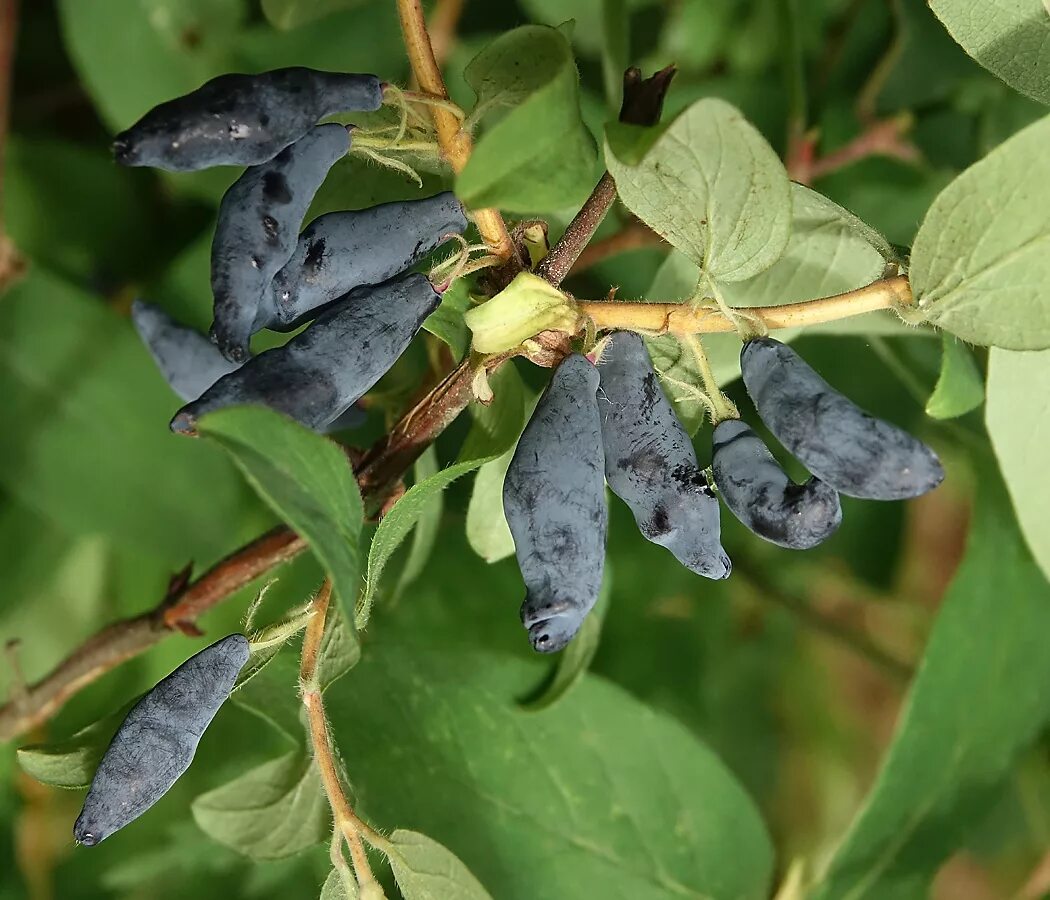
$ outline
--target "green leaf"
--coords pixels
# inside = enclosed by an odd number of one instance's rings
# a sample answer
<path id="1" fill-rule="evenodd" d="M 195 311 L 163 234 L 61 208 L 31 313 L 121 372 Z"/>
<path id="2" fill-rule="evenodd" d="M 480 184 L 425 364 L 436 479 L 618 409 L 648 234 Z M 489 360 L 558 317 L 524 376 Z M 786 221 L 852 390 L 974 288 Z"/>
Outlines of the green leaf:
<path id="1" fill-rule="evenodd" d="M 580 116 L 578 74 L 569 41 L 560 30 L 540 25 L 526 25 L 499 36 L 467 66 L 464 76 L 477 95 L 477 105 L 470 119 L 474 121 L 489 111 L 503 106 L 512 108 L 481 135 L 465 169 L 458 175 L 456 193 L 465 204 L 475 207 L 497 206 L 515 212 L 542 212 L 563 209 L 584 201 L 597 177 L 597 157 L 594 143 Z"/>
<path id="2" fill-rule="evenodd" d="M 945 332 L 942 336 L 942 357 L 940 375 L 926 406 L 927 415 L 940 419 L 948 419 L 958 417 L 980 406 L 984 399 L 984 382 L 972 353 L 964 344 Z"/>
<path id="3" fill-rule="evenodd" d="M 192 804 L 192 812 L 197 825 L 216 841 L 247 856 L 258 859 L 275 859 L 293 855 L 325 840 L 331 833 L 330 812 L 317 769 L 309 755 L 300 751 L 292 752 L 262 764 L 229 782 L 196 798 Z"/>
<path id="4" fill-rule="evenodd" d="M 920 307 L 931 322 L 971 343 L 991 345 L 1020 351 L 1050 347 L 1050 295 L 1044 287 L 1050 278 L 1050 221 L 1045 213 L 1050 203 L 1050 156 L 1045 151 L 1050 141 L 1050 115 L 1019 132 L 956 178 L 937 197 L 921 225 L 912 250 L 910 277 Z"/>
<path id="5" fill-rule="evenodd" d="M 471 306 L 467 279 L 458 279 L 442 296 L 440 305 L 423 323 L 424 329 L 439 338 L 448 345 L 457 361 L 462 359 L 470 345 L 470 333 L 464 321 L 464 315 Z"/>
<path id="6" fill-rule="evenodd" d="M 1050 717 L 1050 694 L 1042 688 L 1050 682 L 1050 654 L 1045 653 L 1045 638 L 1050 629 L 1050 586 L 1023 544 L 1000 481 L 990 469 L 982 474 L 966 555 L 942 605 L 886 759 L 865 804 L 833 858 L 813 900 L 925 899 L 936 870 L 963 842 L 969 830 L 989 807 L 1021 750 L 1031 743 Z"/>
<path id="7" fill-rule="evenodd" d="M 435 497 L 440 495 L 454 480 L 474 470 L 492 457 L 483 457 L 454 464 L 440 471 L 435 475 L 413 486 L 398 500 L 383 518 L 373 537 L 369 553 L 365 580 L 361 598 L 358 604 L 357 623 L 359 628 L 364 628 L 368 621 L 381 574 L 390 557 L 427 510 Z"/>
<path id="8" fill-rule="evenodd" d="M 123 0 L 100 0 L 86 5 L 78 0 L 60 0 L 58 6 L 65 44 L 84 83 L 109 126 L 116 130 L 127 128 L 153 106 L 193 90 L 212 77 L 237 69 L 230 51 L 232 40 L 242 23 L 247 9 L 243 0 L 145 0 L 131 5 Z"/>
<path id="9" fill-rule="evenodd" d="M 538 711 L 548 708 L 558 702 L 584 678 L 597 651 L 601 636 L 602 624 L 606 615 L 611 591 L 611 568 L 607 565 L 599 598 L 593 609 L 585 618 L 576 636 L 556 658 L 548 674 L 540 685 L 521 704 L 524 709 Z"/>
<path id="10" fill-rule="evenodd" d="M 31 744 L 18 749 L 17 758 L 22 769 L 35 780 L 53 787 L 68 789 L 83 789 L 89 786 L 99 763 L 117 729 L 131 706 L 129 705 L 81 729 L 65 740 L 46 744 Z"/>
<path id="11" fill-rule="evenodd" d="M 436 543 L 444 508 L 444 493 L 439 493 L 431 498 L 412 531 L 412 542 L 400 572 L 394 594 L 398 597 L 410 583 L 421 575 Z M 416 484 L 436 475 L 439 470 L 437 455 L 432 444 L 414 464 L 414 476 Z"/>
<path id="12" fill-rule="evenodd" d="M 128 323 L 120 319 L 97 297 L 79 289 L 35 265 L 31 272 L 3 295 L 5 326 L 0 334 L 0 394 L 3 398 L 3 438 L 0 442 L 0 486 L 28 507 L 39 512 L 72 534 L 109 535 L 125 548 L 150 555 L 171 566 L 183 566 L 188 558 L 213 559 L 230 549 L 232 535 L 238 534 L 247 496 L 222 454 L 201 443 L 178 439 L 165 426 L 178 404 Z M 130 498 L 148 498 L 149 502 L 131 502 Z"/>
<path id="13" fill-rule="evenodd" d="M 336 594 L 345 606 L 353 605 L 359 571 L 358 542 L 363 516 L 362 501 L 348 460 L 338 445 L 263 407 L 241 407 L 217 411 L 203 417 L 198 427 L 201 434 L 218 442 L 229 452 L 261 497 L 292 527 L 308 541 L 312 550 L 331 576 Z"/>
<path id="14" fill-rule="evenodd" d="M 1046 104 L 1050 103 L 1050 11 L 1034 0 L 1011 0 L 1001 3 L 988 4 L 973 0 L 930 0 L 930 7 L 954 38 L 968 54 L 1015 89 Z"/>
<path id="15" fill-rule="evenodd" d="M 496 562 L 513 554 L 515 546 L 503 508 L 502 494 L 504 482 L 514 452 L 512 448 L 502 455 L 481 466 L 476 476 L 468 506 L 466 520 L 466 535 L 471 548 L 488 563 Z"/>
<path id="16" fill-rule="evenodd" d="M 616 182 L 620 198 L 631 211 L 719 282 L 743 281 L 769 268 L 781 256 L 788 242 L 791 220 L 791 198 L 787 173 L 775 152 L 736 108 L 719 99 L 705 98 L 691 105 L 655 141 L 636 165 L 625 162 L 625 147 L 614 142 L 619 131 L 607 132 L 606 162 Z"/>
<path id="17" fill-rule="evenodd" d="M 588 895 L 609 900 L 664 900 L 669 896 L 709 897 L 718 900 L 758 900 L 769 896 L 773 851 L 758 811 L 718 758 L 681 725 L 598 678 L 586 677 L 560 704 L 538 713 L 521 711 L 514 702 L 540 676 L 541 664 L 453 647 L 436 650 L 430 640 L 398 642 L 393 617 L 386 617 L 357 669 L 329 706 L 341 749 L 353 763 L 353 775 L 362 813 L 440 838 L 496 897 L 507 900 L 576 896 L 584 884 Z"/>
<path id="18" fill-rule="evenodd" d="M 387 855 L 398 886 L 405 900 L 490 900 L 490 895 L 458 857 L 435 840 L 417 832 L 397 829 L 383 843 L 382 850 Z"/>
<path id="19" fill-rule="evenodd" d="M 1022 530 L 1032 552 L 1046 576 L 1050 579 L 1050 482 L 1044 474 L 1050 437 L 1050 351 L 1021 353 L 994 349 L 989 353 L 986 416 L 988 432 Z"/>
<path id="20" fill-rule="evenodd" d="M 357 900 L 359 893 L 356 882 L 351 875 L 349 882 L 345 882 L 337 869 L 333 868 L 329 873 L 322 887 L 319 900 Z"/>
<path id="21" fill-rule="evenodd" d="M 535 401 L 531 397 L 513 363 L 508 362 L 497 370 L 488 380 L 493 394 L 493 399 L 487 406 L 477 402 L 470 405 L 473 422 L 458 455 L 459 462 L 497 456 L 514 447 Z"/>
<path id="22" fill-rule="evenodd" d="M 284 30 L 292 29 L 350 7 L 362 5 L 368 0 L 261 0 L 262 10 L 268 21 L 277 28 Z"/>
<path id="23" fill-rule="evenodd" d="M 645 341 L 653 366 L 660 378 L 664 391 L 682 424 L 691 436 L 695 434 L 703 423 L 708 411 L 704 398 L 703 380 L 696 355 L 688 345 L 678 340 L 673 334 L 645 336 Z M 740 343 L 735 337 L 735 352 L 731 341 L 726 341 L 721 344 L 725 350 L 738 356 Z M 701 344 L 708 351 L 712 343 L 706 335 Z M 731 365 L 727 359 L 726 366 Z"/>

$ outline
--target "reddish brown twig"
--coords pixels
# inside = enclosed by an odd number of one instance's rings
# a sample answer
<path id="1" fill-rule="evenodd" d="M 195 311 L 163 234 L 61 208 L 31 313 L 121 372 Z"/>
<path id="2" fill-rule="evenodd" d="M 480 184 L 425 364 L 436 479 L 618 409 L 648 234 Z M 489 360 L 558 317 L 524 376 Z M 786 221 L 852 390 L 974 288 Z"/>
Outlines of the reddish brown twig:
<path id="1" fill-rule="evenodd" d="M 911 119 L 906 114 L 888 119 L 873 121 L 856 137 L 840 148 L 822 156 L 816 154 L 816 134 L 811 132 L 799 138 L 788 154 L 787 167 L 789 175 L 794 181 L 807 185 L 862 160 L 875 156 L 889 157 L 907 162 L 918 162 L 921 158 L 920 151 L 905 136 L 911 126 Z"/>

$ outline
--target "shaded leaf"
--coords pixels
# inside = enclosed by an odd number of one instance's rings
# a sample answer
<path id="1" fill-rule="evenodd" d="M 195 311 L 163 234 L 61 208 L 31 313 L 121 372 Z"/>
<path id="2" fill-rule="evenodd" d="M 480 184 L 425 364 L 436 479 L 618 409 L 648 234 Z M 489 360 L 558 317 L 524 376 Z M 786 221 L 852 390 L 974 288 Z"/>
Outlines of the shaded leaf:
<path id="1" fill-rule="evenodd" d="M 504 511 L 502 497 L 503 485 L 513 454 L 513 449 L 481 466 L 477 472 L 468 506 L 466 520 L 466 535 L 470 546 L 485 562 L 492 563 L 514 554 L 515 546 Z"/>
<path id="2" fill-rule="evenodd" d="M 358 543 L 363 517 L 362 500 L 348 460 L 338 445 L 263 407 L 241 407 L 221 410 L 204 416 L 198 426 L 200 433 L 220 443 L 232 456 L 261 497 L 292 527 L 308 541 L 312 550 L 330 574 L 337 595 L 344 605 L 351 605 L 355 596 L 359 571 Z"/>
<path id="3" fill-rule="evenodd" d="M 1044 652 L 1045 636 L 1050 630 L 1050 586 L 1023 543 L 999 479 L 990 470 L 982 474 L 967 551 L 942 606 L 879 776 L 814 895 L 815 900 L 858 900 L 862 898 L 925 899 L 937 868 L 964 842 L 968 832 L 995 799 L 1019 752 L 1032 742 L 1050 717 L 1050 656 Z"/>
<path id="4" fill-rule="evenodd" d="M 421 575 L 436 543 L 444 508 L 444 493 L 437 493 L 430 501 L 417 522 L 412 533 L 412 542 L 399 574 L 395 594 L 399 596 L 405 588 Z M 423 481 L 438 473 L 438 459 L 432 444 L 414 464 L 414 474 L 416 483 Z"/>
<path id="5" fill-rule="evenodd" d="M 429 834 L 437 834 L 497 898 L 573 897 L 584 883 L 589 895 L 610 900 L 664 900 L 668 895 L 703 896 L 723 900 L 757 900 L 768 897 L 773 862 L 769 838 L 754 806 L 714 754 L 670 717 L 655 713 L 630 695 L 594 677 L 586 677 L 561 703 L 536 714 L 517 709 L 514 702 L 539 676 L 540 666 L 510 657 L 397 640 L 395 621 L 388 615 L 367 646 L 361 663 L 330 706 L 340 748 L 353 762 L 354 783 L 363 813 Z"/>
<path id="6" fill-rule="evenodd" d="M 113 736 L 123 720 L 130 706 L 124 708 L 79 730 L 66 740 L 44 744 L 31 744 L 18 749 L 17 758 L 22 769 L 35 780 L 53 787 L 68 789 L 83 789 L 89 786 L 96 770 Z"/>
<path id="7" fill-rule="evenodd" d="M 329 873 L 322 887 L 319 900 L 357 900 L 359 894 L 356 881 L 351 878 L 349 885 L 343 881 L 339 871 L 333 868 Z"/>
<path id="8" fill-rule="evenodd" d="M 262 10 L 268 21 L 279 29 L 292 29 L 350 7 L 362 5 L 368 0 L 261 0 Z"/>

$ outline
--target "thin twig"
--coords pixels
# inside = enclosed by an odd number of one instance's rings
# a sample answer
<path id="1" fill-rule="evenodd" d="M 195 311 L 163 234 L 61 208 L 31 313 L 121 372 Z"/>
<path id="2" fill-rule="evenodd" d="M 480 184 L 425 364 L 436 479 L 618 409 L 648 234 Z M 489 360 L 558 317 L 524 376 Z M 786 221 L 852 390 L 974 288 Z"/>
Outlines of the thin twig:
<path id="1" fill-rule="evenodd" d="M 354 812 L 343 790 L 333 750 L 317 672 L 327 613 L 332 589 L 330 580 L 326 579 L 313 602 L 313 613 L 304 638 L 300 670 L 303 703 L 307 712 L 314 757 L 335 821 L 335 826 L 342 834 L 348 846 L 359 886 L 363 889 L 367 886 L 376 884 L 361 836 L 372 831 Z"/>
<path id="2" fill-rule="evenodd" d="M 397 0 L 398 9 L 405 46 L 414 74 L 422 91 L 447 101 L 449 96 L 428 32 L 420 0 Z M 449 110 L 439 106 L 433 106 L 428 110 L 434 122 L 443 155 L 455 173 L 461 172 L 466 165 L 472 151 L 471 134 L 462 128 L 459 119 Z M 510 259 L 513 254 L 513 245 L 502 217 L 497 209 L 483 209 L 472 211 L 479 232 L 494 254 L 502 259 Z"/>
<path id="3" fill-rule="evenodd" d="M 875 156 L 881 156 L 914 163 L 921 159 L 921 153 L 905 136 L 912 124 L 910 116 L 905 114 L 891 118 L 868 123 L 862 132 L 842 147 L 826 155 L 817 156 L 814 152 L 815 135 L 808 135 L 793 152 L 788 162 L 788 173 L 793 180 L 807 185 L 860 161 Z"/>
<path id="4" fill-rule="evenodd" d="M 769 330 L 815 325 L 883 309 L 904 309 L 913 305 L 913 299 L 907 276 L 898 276 L 878 281 L 859 289 L 830 297 L 805 302 L 768 307 L 751 307 L 746 309 L 747 316 L 761 320 Z M 627 303 L 604 301 L 578 302 L 578 311 L 589 317 L 597 330 L 626 329 L 653 333 L 692 334 L 731 332 L 737 330 L 735 325 L 719 308 L 704 306 L 698 307 L 688 303 Z"/>
<path id="5" fill-rule="evenodd" d="M 627 225 L 620 231 L 605 238 L 589 243 L 580 254 L 570 270 L 570 275 L 586 270 L 613 256 L 641 248 L 666 246 L 664 239 L 642 223 L 636 221 Z"/>

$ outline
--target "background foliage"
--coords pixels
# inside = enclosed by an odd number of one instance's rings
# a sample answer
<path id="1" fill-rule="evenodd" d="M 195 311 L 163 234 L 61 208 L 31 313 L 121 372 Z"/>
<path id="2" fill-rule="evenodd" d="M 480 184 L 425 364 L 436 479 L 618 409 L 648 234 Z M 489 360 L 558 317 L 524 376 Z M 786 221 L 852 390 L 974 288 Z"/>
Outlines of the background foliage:
<path id="1" fill-rule="evenodd" d="M 722 516 L 734 577 L 720 584 L 695 578 L 637 535 L 629 513 L 614 499 L 602 626 L 594 619 L 556 669 L 530 653 L 516 617 L 522 591 L 505 528 L 492 514 L 502 470 L 542 376 L 528 365 L 505 367 L 492 382 L 500 402 L 459 420 L 415 466 L 416 481 L 442 470 L 442 480 L 413 492 L 381 527 L 335 534 L 324 524 L 360 501 L 341 461 L 260 415 L 215 418 L 209 442 L 175 438 L 164 427 L 177 405 L 126 321 L 131 298 L 144 294 L 200 329 L 209 325 L 208 252 L 216 203 L 235 173 L 224 169 L 176 177 L 111 165 L 107 141 L 149 107 L 222 72 L 292 65 L 370 72 L 403 85 L 409 76 L 393 2 L 379 0 L 60 0 L 22 4 L 3 191 L 4 228 L 31 266 L 0 299 L 0 544 L 3 548 L 0 636 L 20 638 L 23 675 L 34 681 L 102 623 L 149 608 L 188 559 L 205 567 L 282 517 L 312 535 L 340 587 L 366 574 L 359 664 L 325 695 L 360 810 L 379 828 L 419 830 L 453 850 L 495 898 L 769 897 L 800 859 L 814 886 L 789 898 L 1039 898 L 1050 892 L 1050 629 L 1048 456 L 1050 368 L 1047 345 L 1045 193 L 1047 119 L 1001 145 L 1047 113 L 1046 17 L 1038 2 L 1000 3 L 974 31 L 971 3 L 939 0 L 529 0 L 465 3 L 445 66 L 454 98 L 484 123 L 484 140 L 456 186 L 466 201 L 549 218 L 555 234 L 589 193 L 610 147 L 613 172 L 622 156 L 603 131 L 623 66 L 679 64 L 666 119 L 703 97 L 710 116 L 735 105 L 755 128 L 737 136 L 743 149 L 763 137 L 798 175 L 789 137 L 818 128 L 818 160 L 829 160 L 880 122 L 895 122 L 890 148 L 814 169 L 814 186 L 901 248 L 915 247 L 914 281 L 938 301 L 938 321 L 991 351 L 870 321 L 798 336 L 796 347 L 860 405 L 919 434 L 943 455 L 949 478 L 936 493 L 909 504 L 844 503 L 845 525 L 824 547 L 799 555 L 765 545 Z M 327 817 L 302 741 L 292 653 L 286 650 L 238 693 L 205 737 L 196 763 L 163 802 L 131 828 L 91 851 L 74 849 L 69 832 L 80 797 L 34 780 L 82 785 L 106 718 L 210 639 L 237 627 L 251 590 L 201 620 L 210 638 L 169 640 L 92 685 L 29 739 L 56 742 L 101 719 L 59 757 L 0 748 L 0 898 L 316 897 L 328 874 Z M 729 303 L 786 302 L 834 293 L 876 278 L 894 247 L 877 244 L 849 214 L 802 187 L 767 186 L 764 244 L 787 242 L 779 262 L 757 276 L 725 261 Z M 607 257 L 566 283 L 579 296 L 684 298 L 695 283 L 695 260 L 652 244 Z M 365 447 L 396 416 L 445 351 L 463 353 L 465 297 L 451 293 L 439 319 L 370 396 L 369 422 L 353 441 Z M 339 163 L 315 204 L 315 212 L 419 195 L 405 177 L 349 159 Z M 306 556 L 280 570 L 259 614 L 269 621 L 303 600 L 321 579 L 318 562 Z M 1007 270 L 989 273 L 968 224 L 989 210 L 1011 237 Z M 970 331 L 969 301 L 989 280 L 1007 288 L 995 337 Z M 737 343 L 706 341 L 718 378 L 733 381 Z M 352 625 L 346 628 L 328 682 L 358 659 Z M 314 463 L 307 471 L 281 467 L 283 441 Z M 669 372 L 686 363 L 657 341 L 653 357 Z M 511 75 L 500 60 L 534 58 L 536 70 Z M 999 152 L 932 201 L 958 174 L 999 147 Z M 631 226 L 619 208 L 598 237 Z M 743 412 L 749 405 L 737 381 L 727 391 Z M 402 834 L 406 854 L 434 852 Z M 447 176 L 423 173 L 428 193 Z M 640 175 L 639 197 L 656 197 Z"/>

